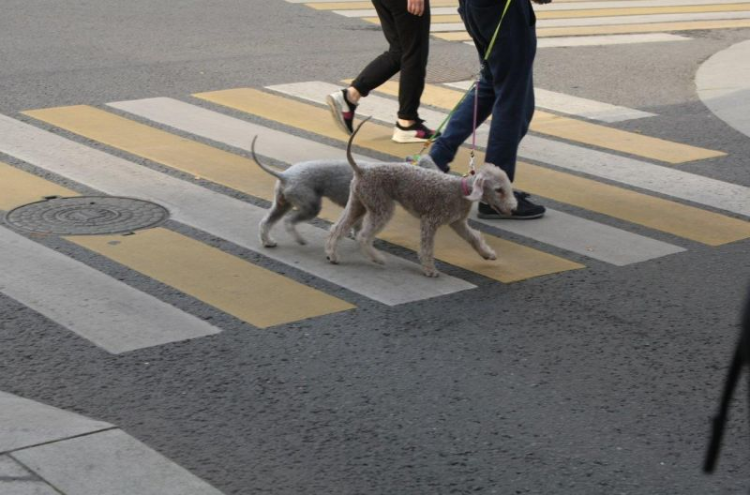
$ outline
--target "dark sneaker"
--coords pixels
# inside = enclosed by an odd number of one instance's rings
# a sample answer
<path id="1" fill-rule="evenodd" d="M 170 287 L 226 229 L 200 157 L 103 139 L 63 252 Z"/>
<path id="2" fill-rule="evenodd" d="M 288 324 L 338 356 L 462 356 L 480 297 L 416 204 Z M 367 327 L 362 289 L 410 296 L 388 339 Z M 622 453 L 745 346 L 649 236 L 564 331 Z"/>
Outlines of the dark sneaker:
<path id="1" fill-rule="evenodd" d="M 543 206 L 535 204 L 528 200 L 529 194 L 524 192 L 513 191 L 518 203 L 517 208 L 513 211 L 511 215 L 505 215 L 498 212 L 489 205 L 480 202 L 478 206 L 478 218 L 487 219 L 511 219 L 524 220 L 541 218 L 547 209 Z"/>
<path id="2" fill-rule="evenodd" d="M 438 136 L 435 131 L 425 127 L 423 119 L 417 119 L 415 123 L 407 127 L 403 127 L 397 123 L 394 129 L 392 140 L 398 143 L 416 143 L 425 142 L 430 139 Z"/>
<path id="3" fill-rule="evenodd" d="M 348 135 L 353 134 L 353 121 L 357 105 L 349 102 L 346 96 L 346 89 L 341 89 L 331 94 L 326 97 L 326 101 L 331 111 L 334 120 L 340 129 Z"/>

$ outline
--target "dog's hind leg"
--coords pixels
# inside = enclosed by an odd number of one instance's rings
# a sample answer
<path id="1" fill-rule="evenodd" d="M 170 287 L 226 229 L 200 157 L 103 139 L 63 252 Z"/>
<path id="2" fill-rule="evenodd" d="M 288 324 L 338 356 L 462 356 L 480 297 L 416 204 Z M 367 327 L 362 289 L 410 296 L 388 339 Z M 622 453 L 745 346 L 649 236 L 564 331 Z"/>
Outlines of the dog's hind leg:
<path id="1" fill-rule="evenodd" d="M 470 227 L 465 219 L 463 219 L 450 224 L 450 226 L 456 233 L 470 244 L 477 252 L 483 258 L 487 260 L 496 260 L 496 253 L 491 247 L 486 244 L 480 232 Z"/>
<path id="2" fill-rule="evenodd" d="M 275 240 L 271 238 L 270 231 L 274 224 L 278 222 L 290 209 L 291 205 L 285 198 L 282 193 L 280 185 L 277 184 L 273 203 L 269 211 L 259 224 L 260 243 L 265 247 L 275 247 L 277 244 Z"/>
<path id="3" fill-rule="evenodd" d="M 332 226 L 327 239 L 325 249 L 326 254 L 329 261 L 334 264 L 338 263 L 337 245 L 341 237 L 351 230 L 353 225 L 359 222 L 365 214 L 366 210 L 364 206 L 354 194 L 351 194 L 349 200 L 338 221 Z"/>
<path id="4" fill-rule="evenodd" d="M 396 205 L 392 202 L 385 202 L 380 205 L 380 209 L 368 209 L 368 212 L 364 219 L 362 227 L 356 236 L 364 255 L 368 257 L 374 262 L 378 264 L 385 264 L 385 258 L 373 245 L 374 240 L 377 235 L 387 224 L 393 215 Z"/>
<path id="5" fill-rule="evenodd" d="M 305 245 L 306 243 L 305 239 L 300 235 L 296 228 L 296 224 L 314 219 L 321 212 L 321 197 L 316 197 L 314 202 L 297 203 L 298 209 L 290 215 L 285 218 L 285 226 L 288 233 L 293 236 L 298 244 Z"/>

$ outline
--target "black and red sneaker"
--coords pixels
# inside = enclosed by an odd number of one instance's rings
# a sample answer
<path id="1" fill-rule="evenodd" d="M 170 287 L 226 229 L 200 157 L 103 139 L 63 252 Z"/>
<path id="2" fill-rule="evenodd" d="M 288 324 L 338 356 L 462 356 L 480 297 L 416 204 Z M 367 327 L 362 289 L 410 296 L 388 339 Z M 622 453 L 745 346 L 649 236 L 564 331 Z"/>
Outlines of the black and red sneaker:
<path id="1" fill-rule="evenodd" d="M 418 118 L 412 126 L 404 127 L 397 122 L 393 133 L 392 140 L 398 143 L 414 143 L 425 142 L 439 135 L 424 125 L 424 120 Z"/>
<path id="2" fill-rule="evenodd" d="M 347 90 L 343 88 L 342 90 L 338 90 L 326 97 L 326 101 L 331 111 L 334 120 L 340 129 L 348 135 L 353 134 L 353 121 L 357 105 L 349 102 L 346 96 Z"/>

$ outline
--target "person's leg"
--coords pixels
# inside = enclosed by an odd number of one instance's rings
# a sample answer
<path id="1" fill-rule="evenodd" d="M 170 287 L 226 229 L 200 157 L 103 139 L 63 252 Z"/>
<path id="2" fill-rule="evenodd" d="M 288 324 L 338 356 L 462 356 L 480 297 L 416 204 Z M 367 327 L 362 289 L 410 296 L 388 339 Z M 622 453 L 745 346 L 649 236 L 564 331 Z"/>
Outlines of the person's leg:
<path id="1" fill-rule="evenodd" d="M 495 102 L 495 96 L 491 73 L 483 63 L 485 41 L 471 17 L 466 15 L 467 5 L 472 0 L 459 0 L 458 12 L 469 34 L 472 38 L 478 54 L 480 73 L 481 77 L 478 86 L 478 97 L 475 89 L 469 91 L 461 102 L 455 109 L 440 136 L 434 141 L 430 152 L 430 156 L 439 168 L 445 172 L 449 172 L 449 164 L 453 161 L 458 149 L 472 133 L 475 125 L 479 126 L 490 116 Z M 477 106 L 476 125 L 474 111 L 475 96 L 477 100 Z"/>
<path id="2" fill-rule="evenodd" d="M 371 0 L 379 17 L 384 35 L 389 44 L 389 49 L 370 62 L 360 73 L 347 90 L 347 98 L 351 103 L 356 104 L 360 97 L 366 97 L 371 91 L 384 83 L 401 70 L 402 52 L 401 43 L 394 13 L 392 9 L 392 0 Z M 405 9 L 406 3 L 402 0 Z"/>
<path id="3" fill-rule="evenodd" d="M 401 62 L 401 53 L 400 44 L 393 16 L 387 3 L 390 0 L 371 0 L 378 14 L 384 35 L 389 44 L 389 50 L 374 59 L 364 68 L 351 85 L 344 89 L 335 91 L 326 97 L 326 102 L 330 109 L 335 122 L 343 132 L 349 135 L 353 133 L 353 122 L 357 106 L 360 98 L 368 95 L 371 90 L 379 86 L 389 79 L 400 70 Z"/>
<path id="4" fill-rule="evenodd" d="M 456 109 L 439 137 L 433 143 L 429 155 L 442 171 L 449 171 L 449 165 L 454 159 L 459 147 L 471 136 L 475 126 L 481 125 L 491 114 L 495 101 L 495 96 L 492 81 L 482 77 L 477 87 L 468 92 Z M 476 125 L 475 122 L 474 109 L 475 97 L 478 97 L 477 106 Z"/>
<path id="5" fill-rule="evenodd" d="M 518 146 L 528 130 L 533 111 L 534 104 L 532 71 L 536 48 L 536 39 L 532 8 L 528 0 L 511 0 L 511 4 L 504 19 L 495 43 L 486 64 L 486 68 L 490 71 L 495 97 L 485 160 L 503 169 L 512 181 L 514 180 Z M 468 0 L 466 12 L 467 20 L 476 32 L 475 37 L 481 41 L 477 45 L 484 49 L 489 45 L 499 22 L 505 2 L 500 0 L 494 7 L 486 7 L 484 2 L 475 2 Z"/>
<path id="6" fill-rule="evenodd" d="M 419 16 L 409 13 L 407 9 L 407 2 L 403 0 L 382 0 L 387 3 L 393 16 L 396 30 L 401 50 L 401 64 L 399 86 L 399 106 L 398 117 L 403 125 L 409 125 L 415 123 L 418 119 L 418 111 L 422 94 L 424 89 L 429 50 L 430 21 L 431 23 L 429 0 L 426 0 L 423 14 Z"/>
<path id="7" fill-rule="evenodd" d="M 534 110 L 533 66 L 536 50 L 535 16 L 529 0 L 512 0 L 485 66 L 491 74 L 495 100 L 492 110 L 492 118 L 485 156 L 485 162 L 494 164 L 504 170 L 512 182 L 515 178 L 516 163 L 519 144 L 528 131 Z M 476 43 L 479 50 L 486 50 L 497 28 L 505 2 L 501 0 L 494 5 L 489 5 L 483 0 L 466 0 L 466 21 L 475 31 L 474 38 L 480 41 Z M 542 217 L 546 209 L 528 200 L 528 194 L 516 191 L 518 206 L 511 216 L 499 214 L 486 205 L 479 204 L 479 216 L 485 218 L 502 218 L 529 219 Z"/>

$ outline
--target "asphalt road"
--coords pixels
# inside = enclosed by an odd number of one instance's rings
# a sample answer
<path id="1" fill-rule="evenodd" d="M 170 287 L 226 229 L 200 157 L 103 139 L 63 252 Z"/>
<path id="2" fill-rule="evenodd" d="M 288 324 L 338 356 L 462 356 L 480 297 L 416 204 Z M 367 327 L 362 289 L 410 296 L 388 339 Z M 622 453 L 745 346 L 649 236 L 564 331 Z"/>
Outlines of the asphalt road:
<path id="1" fill-rule="evenodd" d="M 392 307 L 380 304 L 192 227 L 171 220 L 168 228 L 290 277 L 356 305 L 356 309 L 261 329 L 63 239 L 47 238 L 38 241 L 218 326 L 221 334 L 113 355 L 0 292 L 0 390 L 114 424 L 226 494 L 553 494 L 743 494 L 749 485 L 746 401 L 736 400 L 718 472 L 712 476 L 701 474 L 702 459 L 750 279 L 750 239 L 711 247 L 554 201 L 541 200 L 547 206 L 686 248 L 685 252 L 627 266 L 613 266 L 511 234 L 503 237 L 585 264 L 586 268 L 505 284 L 444 264 L 441 271 L 478 285 L 478 289 Z M 373 25 L 278 0 L 86 1 L 4 0 L 0 28 L 0 113 L 31 123 L 24 110 L 165 96 L 185 100 L 191 93 L 315 80 L 334 82 L 352 76 L 385 47 L 382 35 Z M 726 156 L 675 165 L 678 170 L 750 187 L 750 138 L 729 127 L 703 105 L 695 92 L 694 73 L 709 56 L 750 37 L 748 28 L 689 32 L 690 42 L 540 49 L 535 66 L 537 87 L 655 113 L 655 117 L 610 124 L 619 129 L 724 152 Z M 465 78 L 475 70 L 475 50 L 464 44 L 433 39 L 430 76 Z M 59 134 L 176 177 L 181 176 L 139 157 L 57 130 Z M 0 160 L 72 188 L 75 183 L 53 174 L 42 173 L 15 157 L 0 154 Z M 204 187 L 261 205 L 267 204 L 207 183 Z M 383 245 L 383 249 L 414 259 L 403 248 Z M 315 140 L 340 147 L 337 140 L 321 137 Z M 281 124 L 263 121 L 270 127 L 289 130 Z"/>

